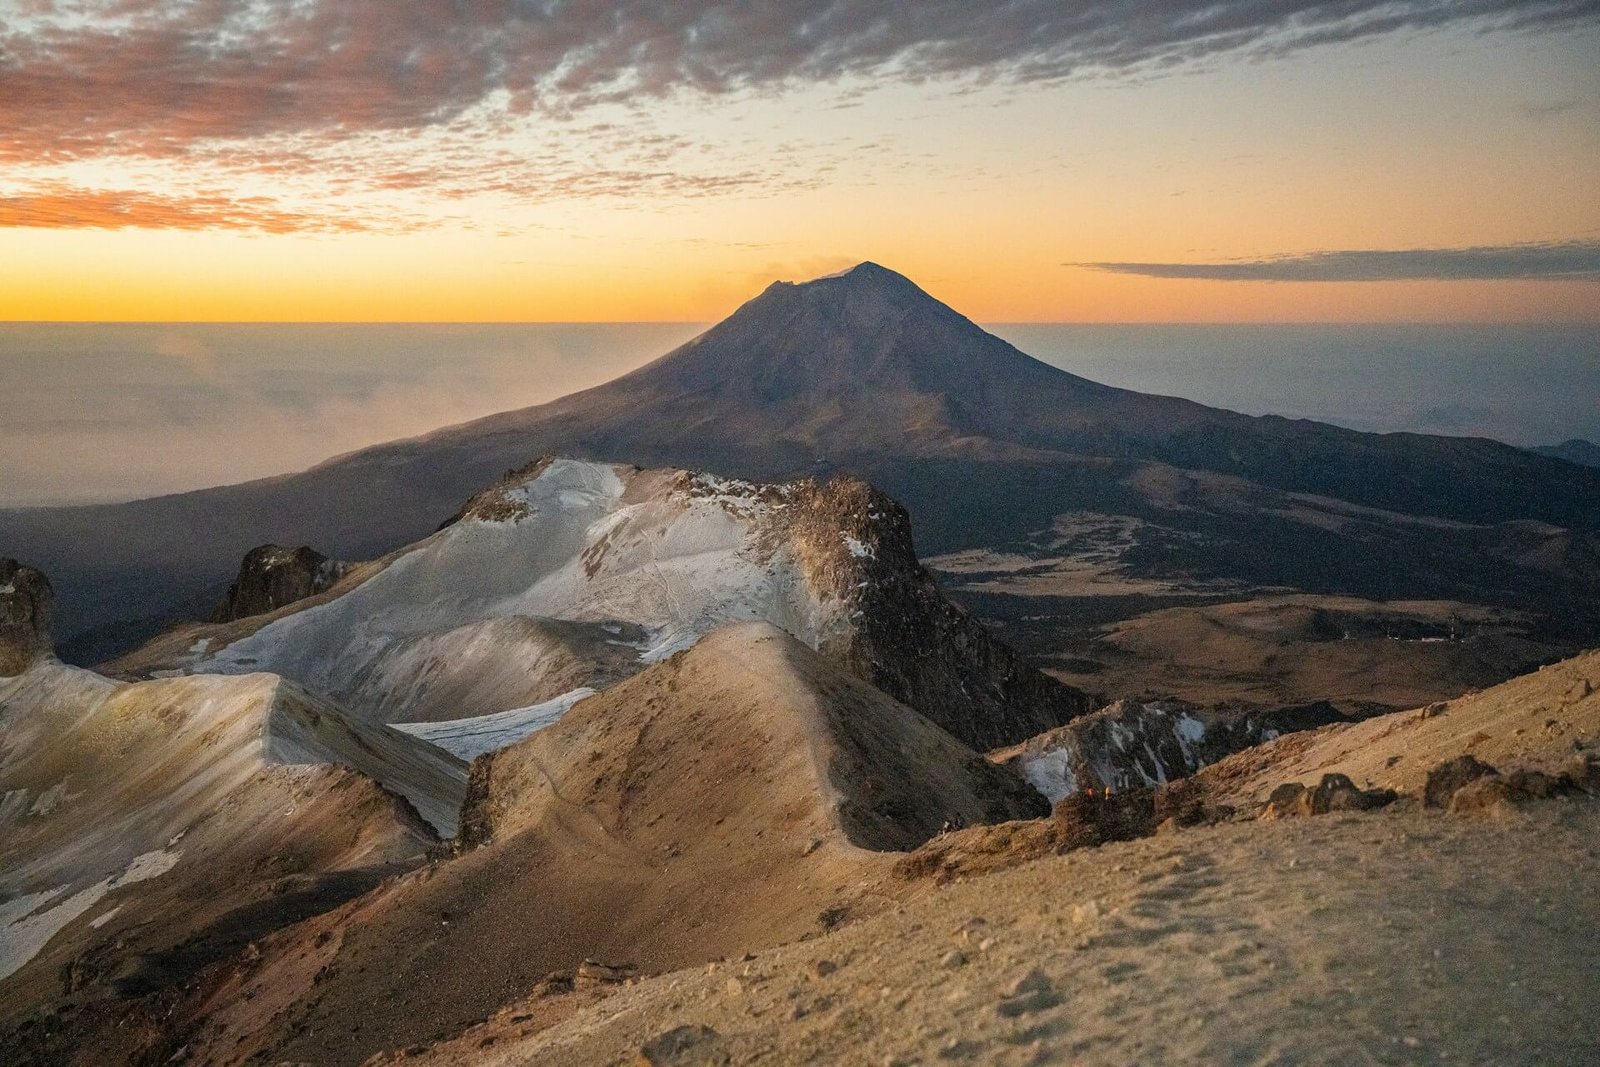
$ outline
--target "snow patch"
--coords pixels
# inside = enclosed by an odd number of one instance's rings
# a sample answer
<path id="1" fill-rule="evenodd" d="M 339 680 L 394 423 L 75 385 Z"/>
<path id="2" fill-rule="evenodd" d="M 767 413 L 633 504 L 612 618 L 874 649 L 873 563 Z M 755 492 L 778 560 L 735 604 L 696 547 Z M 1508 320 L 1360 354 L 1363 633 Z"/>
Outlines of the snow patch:
<path id="1" fill-rule="evenodd" d="M 71 888 L 65 885 L 22 896 L 0 904 L 0 981 L 18 971 L 37 955 L 57 933 L 93 907 L 110 892 L 127 885 L 157 877 L 169 872 L 177 863 L 182 853 L 164 850 L 144 853 L 132 859 L 120 874 L 101 880 L 49 907 L 43 907 Z M 109 919 L 115 908 L 101 919 Z"/>
<path id="2" fill-rule="evenodd" d="M 417 543 L 368 579 L 336 598 L 292 612 L 227 645 L 194 655 L 189 671 L 228 674 L 271 671 L 332 699 L 357 719 L 376 722 L 435 716 L 405 713 L 403 707 L 439 697 L 452 700 L 453 714 L 472 717 L 518 710 L 549 692 L 520 689 L 511 681 L 480 685 L 475 679 L 495 656 L 494 641 L 521 641 L 519 629 L 485 626 L 490 620 L 520 618 L 609 627 L 598 632 L 620 638 L 624 627 L 649 639 L 623 642 L 641 650 L 640 666 L 662 661 L 720 625 L 766 619 L 813 648 L 850 624 L 845 605 L 817 595 L 790 545 L 773 545 L 765 515 L 785 505 L 764 487 L 703 474 L 670 483 L 605 464 L 558 460 L 509 494 L 528 508 L 517 521 L 462 520 Z M 481 627 L 485 644 L 464 646 L 468 627 Z M 871 558 L 873 549 L 862 542 L 845 542 L 858 558 Z M 460 647 L 463 656 L 437 660 L 439 649 Z M 601 683 L 598 675 L 574 678 L 565 684 Z"/>
<path id="3" fill-rule="evenodd" d="M 641 662 L 648 664 L 658 663 L 667 659 L 678 652 L 686 650 L 694 646 L 702 635 L 691 628 L 668 633 L 642 652 L 639 657 Z"/>
<path id="4" fill-rule="evenodd" d="M 1206 725 L 1200 720 L 1186 713 L 1180 713 L 1177 717 L 1175 723 L 1175 731 L 1178 737 L 1189 744 L 1196 744 L 1204 740 L 1206 733 Z"/>
<path id="5" fill-rule="evenodd" d="M 425 741 L 468 761 L 521 740 L 555 723 L 580 701 L 596 693 L 591 687 L 580 687 L 547 701 L 527 707 L 451 721 L 427 723 L 392 723 L 390 727 Z"/>
<path id="6" fill-rule="evenodd" d="M 859 559 L 876 559 L 875 550 L 847 533 L 842 533 L 842 541 L 852 557 Z"/>
<path id="7" fill-rule="evenodd" d="M 1021 767 L 1024 777 L 1053 805 L 1065 797 L 1076 792 L 1078 787 L 1076 777 L 1069 765 L 1068 752 L 1064 749 L 1056 749 L 1036 756 L 1022 758 Z"/>

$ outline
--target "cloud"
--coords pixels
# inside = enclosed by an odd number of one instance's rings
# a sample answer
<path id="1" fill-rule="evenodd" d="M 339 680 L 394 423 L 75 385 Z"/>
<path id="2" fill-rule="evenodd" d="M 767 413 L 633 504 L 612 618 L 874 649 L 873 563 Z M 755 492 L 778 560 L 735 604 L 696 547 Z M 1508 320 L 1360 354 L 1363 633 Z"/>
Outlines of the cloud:
<path id="1" fill-rule="evenodd" d="M 1062 265 L 1099 271 L 1166 279 L 1297 282 L 1342 282 L 1412 280 L 1559 279 L 1600 279 L 1600 240 L 1574 240 L 1570 241 L 1436 249 L 1324 251 L 1251 260 L 1235 260 L 1206 263 L 1113 262 L 1075 262 Z"/>
<path id="2" fill-rule="evenodd" d="M 96 190 L 53 185 L 36 191 L 0 196 L 0 228 L 112 229 L 153 228 L 176 230 L 241 230 L 275 234 L 305 232 L 345 233 L 381 229 L 389 232 L 404 225 L 394 220 L 379 221 L 325 212 L 305 212 L 285 209 L 268 197 L 231 197 L 219 195 L 168 195 L 125 190 Z"/>
<path id="3" fill-rule="evenodd" d="M 1598 0 L 1116 0 L 1104 3 L 1004 0 L 979 5 L 963 0 L 795 0 L 758 4 L 735 0 L 355 0 L 64 0 L 26 5 L 0 34 L 1 158 L 39 163 L 117 154 L 174 155 L 208 139 L 244 140 L 285 135 L 342 139 L 373 131 L 416 130 L 458 122 L 492 122 L 492 115 L 569 114 L 598 103 L 654 98 L 680 92 L 716 95 L 865 76 L 912 82 L 952 78 L 1022 82 L 1179 67 L 1231 55 L 1277 55 L 1309 47 L 1456 24 L 1513 29 L 1555 28 L 1600 20 Z"/>

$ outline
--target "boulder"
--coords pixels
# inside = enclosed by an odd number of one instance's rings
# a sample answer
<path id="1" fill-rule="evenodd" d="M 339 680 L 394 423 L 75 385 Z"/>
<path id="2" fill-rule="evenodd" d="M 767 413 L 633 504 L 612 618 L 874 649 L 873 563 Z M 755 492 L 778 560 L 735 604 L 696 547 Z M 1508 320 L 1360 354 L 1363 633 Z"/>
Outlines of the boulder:
<path id="1" fill-rule="evenodd" d="M 213 622 L 227 622 L 269 612 L 329 589 L 351 568 L 352 564 L 329 559 L 308 546 L 290 548 L 267 543 L 250 550 L 241 563 L 238 575 L 212 617 Z"/>
<path id="2" fill-rule="evenodd" d="M 37 659 L 51 655 L 50 619 L 54 593 L 49 582 L 42 572 L 11 559 L 0 559 L 0 676 L 14 676 L 22 673 Z"/>
<path id="3" fill-rule="evenodd" d="M 1503 773 L 1496 772 L 1475 777 L 1455 790 L 1449 797 L 1448 809 L 1451 814 L 1471 815 L 1503 810 L 1506 806 L 1578 793 L 1593 792 L 1600 778 L 1592 758 L 1578 757 L 1559 773 L 1554 775 L 1535 770 L 1518 769 Z"/>
<path id="4" fill-rule="evenodd" d="M 1271 819 L 1293 817 L 1306 817 L 1340 811 L 1361 811 L 1370 810 L 1390 804 L 1398 797 L 1394 791 L 1386 789 L 1363 790 L 1358 787 L 1345 774 L 1332 773 L 1324 775 L 1317 785 L 1309 788 L 1298 782 L 1286 783 L 1274 790 L 1261 817 Z"/>
<path id="5" fill-rule="evenodd" d="M 1473 780 L 1497 773 L 1495 768 L 1467 753 L 1439 764 L 1429 771 L 1424 790 L 1424 806 L 1444 808 L 1450 807 L 1451 799 L 1460 788 Z"/>

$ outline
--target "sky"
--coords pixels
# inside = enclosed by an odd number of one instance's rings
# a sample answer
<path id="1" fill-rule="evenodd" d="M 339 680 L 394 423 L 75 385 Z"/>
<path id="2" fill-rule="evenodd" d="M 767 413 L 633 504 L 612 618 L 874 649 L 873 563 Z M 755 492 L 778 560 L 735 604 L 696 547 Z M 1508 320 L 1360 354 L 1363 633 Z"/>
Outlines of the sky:
<path id="1" fill-rule="evenodd" d="M 904 273 L 976 320 L 1016 322 L 1600 322 L 1600 0 L 1146 0 L 1142 2 L 771 0 L 269 0 L 0 0 L 0 319 L 27 321 L 708 322 L 724 316 L 775 278 L 800 280 L 869 258 Z"/>

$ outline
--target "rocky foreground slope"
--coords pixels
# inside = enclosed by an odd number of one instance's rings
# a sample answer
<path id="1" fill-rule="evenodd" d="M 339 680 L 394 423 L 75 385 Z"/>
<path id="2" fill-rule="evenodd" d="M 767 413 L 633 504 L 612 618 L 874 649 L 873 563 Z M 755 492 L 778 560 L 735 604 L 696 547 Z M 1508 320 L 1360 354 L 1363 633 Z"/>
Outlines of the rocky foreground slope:
<path id="1" fill-rule="evenodd" d="M 1591 1063 L 1600 1035 L 1590 1004 L 1600 963 L 1600 906 L 1591 890 L 1600 872 L 1600 774 L 1600 653 L 1591 653 L 1458 702 L 1286 737 L 1203 770 L 1190 789 L 1221 823 L 1158 833 L 1057 855 L 1032 849 L 1041 820 L 945 834 L 902 863 L 881 891 L 896 898 L 876 915 L 819 939 L 622 986 L 567 993 L 539 992 L 451 1039 L 382 1060 L 424 1064 L 1009 1063 Z M 1384 807 L 1301 818 L 1284 811 L 1259 819 L 1269 791 L 1288 781 L 1315 783 L 1331 772 L 1403 791 Z M 1508 789 L 1484 790 L 1445 771 L 1475 752 L 1510 770 L 1569 768 L 1566 783 L 1549 800 Z M 964 859 L 935 891 L 916 860 L 937 852 Z M 1471 804 L 1439 805 L 1443 779 Z"/>
<path id="2" fill-rule="evenodd" d="M 1600 1025 L 1590 1007 L 1600 966 L 1600 907 L 1591 889 L 1600 875 L 1600 808 L 1586 799 L 1550 802 L 1507 821 L 1489 823 L 1412 810 L 1221 826 L 1080 851 L 955 884 L 820 939 L 610 989 L 549 1029 L 537 1030 L 542 1000 L 515 1005 L 452 1040 L 380 1062 L 433 1067 L 625 1064 L 1010 1064 L 1251 1063 L 1419 1065 L 1437 1063 L 1586 1065 L 1600 1045 Z"/>
<path id="3" fill-rule="evenodd" d="M 160 1013 L 165 1021 L 138 1054 L 159 1061 L 183 1047 L 187 1063 L 236 1063 L 252 1054 L 315 1063 L 358 1063 L 369 1054 L 451 1033 L 526 993 L 550 973 L 581 974 L 586 957 L 605 961 L 601 976 L 666 970 L 816 934 L 878 906 L 895 851 L 915 847 L 948 825 L 1030 817 L 1048 810 L 1036 792 L 919 715 L 765 622 L 726 627 L 575 708 L 548 729 L 474 763 L 459 855 L 398 878 L 327 914 L 261 937 L 250 953 L 194 971 L 177 997 L 132 997 L 118 1007 L 122 1018 Z M 90 1014 L 58 1029 L 60 1048 L 83 1052 L 117 1038 L 118 1016 Z"/>

